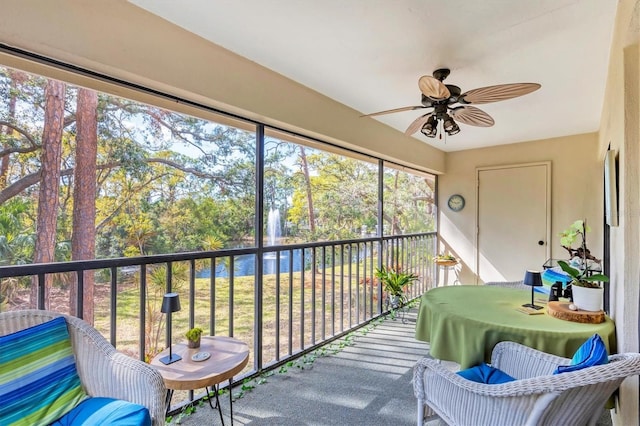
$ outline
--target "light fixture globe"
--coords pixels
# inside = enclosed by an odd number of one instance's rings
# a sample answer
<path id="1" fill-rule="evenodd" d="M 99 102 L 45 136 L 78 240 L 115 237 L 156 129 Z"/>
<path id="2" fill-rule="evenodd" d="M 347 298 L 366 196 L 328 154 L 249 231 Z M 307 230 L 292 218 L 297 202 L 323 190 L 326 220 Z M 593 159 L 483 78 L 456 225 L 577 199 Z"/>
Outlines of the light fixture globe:
<path id="1" fill-rule="evenodd" d="M 450 136 L 458 134 L 460 131 L 460 129 L 458 125 L 452 119 L 453 124 L 449 130 L 447 130 L 445 129 L 448 135 Z"/>
<path id="2" fill-rule="evenodd" d="M 435 138 L 437 134 L 437 131 L 438 121 L 436 117 L 432 115 L 421 129 L 421 133 L 422 133 L 426 136 L 431 138 Z"/>

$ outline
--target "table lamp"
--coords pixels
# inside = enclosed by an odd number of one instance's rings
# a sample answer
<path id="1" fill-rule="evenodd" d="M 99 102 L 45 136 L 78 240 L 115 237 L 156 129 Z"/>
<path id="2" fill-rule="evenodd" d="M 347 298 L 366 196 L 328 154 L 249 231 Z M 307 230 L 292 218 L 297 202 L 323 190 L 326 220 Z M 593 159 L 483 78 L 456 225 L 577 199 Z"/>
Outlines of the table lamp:
<path id="1" fill-rule="evenodd" d="M 163 302 L 161 308 L 161 312 L 168 314 L 167 318 L 167 322 L 169 347 L 169 355 L 161 358 L 160 357 L 159 361 L 166 365 L 181 360 L 181 356 L 176 354 L 172 354 L 172 344 L 171 331 L 172 327 L 171 320 L 171 316 L 173 312 L 177 312 L 181 309 L 179 297 L 178 293 L 167 293 L 164 295 Z"/>
<path id="2" fill-rule="evenodd" d="M 542 306 L 538 306 L 534 304 L 534 287 L 543 286 L 541 277 L 541 273 L 538 271 L 527 270 L 524 277 L 523 282 L 524 286 L 525 285 L 531 286 L 531 303 L 522 305 L 524 307 L 530 308 L 538 310 L 543 308 Z"/>

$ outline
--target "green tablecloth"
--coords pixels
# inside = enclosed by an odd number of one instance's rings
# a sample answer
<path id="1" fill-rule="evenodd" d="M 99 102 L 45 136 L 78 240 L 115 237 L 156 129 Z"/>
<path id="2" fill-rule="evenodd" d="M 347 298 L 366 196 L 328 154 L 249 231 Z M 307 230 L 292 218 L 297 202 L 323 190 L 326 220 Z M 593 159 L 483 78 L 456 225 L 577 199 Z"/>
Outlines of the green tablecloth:
<path id="1" fill-rule="evenodd" d="M 528 315 L 517 311 L 516 308 L 531 301 L 531 291 L 491 286 L 449 286 L 432 289 L 422 296 L 416 328 L 416 339 L 430 342 L 430 353 L 434 358 L 457 362 L 464 369 L 478 364 L 483 361 L 490 362 L 491 351 L 499 341 L 513 341 L 549 353 L 570 358 L 581 344 L 596 332 L 604 341 L 610 354 L 616 349 L 614 322 L 608 316 L 603 324 L 585 324 L 557 319 L 546 314 L 546 306 L 541 315 Z M 537 297 L 546 298 L 545 294 Z"/>

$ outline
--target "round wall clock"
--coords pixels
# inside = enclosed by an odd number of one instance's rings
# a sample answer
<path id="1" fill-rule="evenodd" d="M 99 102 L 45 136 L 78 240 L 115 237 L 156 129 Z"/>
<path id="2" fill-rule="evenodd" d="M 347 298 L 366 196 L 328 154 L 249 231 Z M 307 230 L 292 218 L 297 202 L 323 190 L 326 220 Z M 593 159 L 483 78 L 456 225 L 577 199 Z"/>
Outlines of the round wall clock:
<path id="1" fill-rule="evenodd" d="M 448 206 L 451 210 L 456 212 L 460 211 L 464 208 L 465 204 L 465 200 L 462 195 L 456 194 L 454 194 L 449 197 L 448 202 Z"/>

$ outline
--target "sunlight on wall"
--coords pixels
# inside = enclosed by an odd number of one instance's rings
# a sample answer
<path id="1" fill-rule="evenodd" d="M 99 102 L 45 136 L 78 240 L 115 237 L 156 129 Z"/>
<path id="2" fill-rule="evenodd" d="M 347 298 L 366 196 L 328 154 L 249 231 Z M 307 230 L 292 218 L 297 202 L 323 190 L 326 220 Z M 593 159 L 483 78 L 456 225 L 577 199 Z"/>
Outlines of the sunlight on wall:
<path id="1" fill-rule="evenodd" d="M 475 249 L 474 242 L 469 240 L 459 228 L 453 222 L 447 214 L 457 214 L 441 211 L 440 215 L 439 232 L 439 253 L 450 253 L 460 260 L 460 265 L 457 266 L 458 270 L 454 271 L 447 268 L 439 268 L 438 275 L 438 285 L 454 285 L 456 278 L 462 284 L 476 284 L 475 265 Z M 452 247 L 456 248 L 455 252 Z"/>

